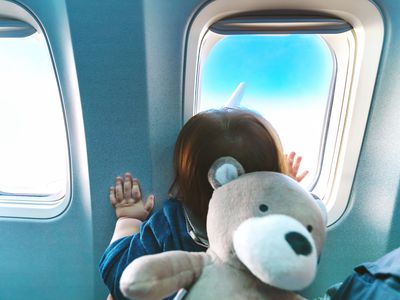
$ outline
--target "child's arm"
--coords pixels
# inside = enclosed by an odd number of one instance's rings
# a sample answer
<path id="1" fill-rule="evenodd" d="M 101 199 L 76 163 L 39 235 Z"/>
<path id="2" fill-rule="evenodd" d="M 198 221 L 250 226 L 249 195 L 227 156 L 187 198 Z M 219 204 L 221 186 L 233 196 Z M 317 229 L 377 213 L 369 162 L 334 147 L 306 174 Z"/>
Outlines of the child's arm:
<path id="1" fill-rule="evenodd" d="M 139 232 L 140 225 L 148 216 L 154 206 L 154 195 L 150 195 L 145 203 L 143 202 L 139 181 L 133 178 L 131 174 L 125 173 L 124 178 L 116 177 L 115 182 L 115 186 L 110 187 L 109 194 L 110 203 L 114 207 L 117 219 L 117 220 L 113 236 L 110 243 L 114 242 L 116 240 L 133 234 Z"/>
<path id="2" fill-rule="evenodd" d="M 285 155 L 289 173 L 288 175 L 292 178 L 298 182 L 301 182 L 304 178 L 309 172 L 308 170 L 304 171 L 300 174 L 298 176 L 298 173 L 302 159 L 302 158 L 303 157 L 299 156 L 296 157 L 296 153 L 292 151 L 289 155 Z"/>

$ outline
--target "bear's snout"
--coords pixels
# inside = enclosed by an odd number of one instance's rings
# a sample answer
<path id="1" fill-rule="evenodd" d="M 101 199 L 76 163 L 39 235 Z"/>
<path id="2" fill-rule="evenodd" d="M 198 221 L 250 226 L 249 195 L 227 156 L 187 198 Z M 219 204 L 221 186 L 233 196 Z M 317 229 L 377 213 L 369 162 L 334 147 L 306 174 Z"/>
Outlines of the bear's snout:
<path id="1" fill-rule="evenodd" d="M 288 290 L 301 290 L 308 286 L 315 277 L 317 264 L 317 252 L 315 247 L 315 243 L 312 236 L 305 226 L 297 220 L 287 215 L 272 214 L 261 217 L 251 217 L 242 222 L 235 231 L 233 235 L 233 247 L 236 253 L 237 257 L 244 266 L 260 280 L 275 287 Z"/>
<path id="2" fill-rule="evenodd" d="M 312 247 L 310 243 L 307 238 L 302 235 L 301 233 L 295 232 L 291 231 L 293 232 L 290 232 L 285 235 L 285 239 L 293 250 L 294 250 L 296 254 L 306 256 L 312 253 Z"/>

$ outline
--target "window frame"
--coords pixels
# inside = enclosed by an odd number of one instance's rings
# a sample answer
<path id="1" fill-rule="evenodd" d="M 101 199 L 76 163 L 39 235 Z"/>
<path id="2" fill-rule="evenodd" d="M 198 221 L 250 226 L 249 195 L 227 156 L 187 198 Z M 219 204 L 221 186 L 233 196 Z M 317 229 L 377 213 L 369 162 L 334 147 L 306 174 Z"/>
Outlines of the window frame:
<path id="1" fill-rule="evenodd" d="M 72 166 L 71 162 L 70 143 L 67 125 L 67 118 L 65 108 L 65 104 L 60 82 L 52 50 L 50 46 L 50 42 L 42 26 L 30 11 L 26 8 L 14 3 L 6 1 L 0 1 L 0 19 L 10 19 L 24 23 L 32 27 L 38 34 L 43 34 L 49 54 L 55 78 L 59 93 L 59 98 L 55 100 L 60 101 L 66 138 L 66 183 L 65 190 L 52 194 L 30 193 L 8 193 L 7 191 L 0 195 L 0 217 L 13 218 L 23 218 L 46 219 L 56 217 L 66 210 L 70 203 L 72 197 L 71 182 L 71 170 Z"/>
<path id="2" fill-rule="evenodd" d="M 368 0 L 355 0 L 348 4 L 345 0 L 328 0 L 323 2 L 314 0 L 308 0 L 295 3 L 288 0 L 273 0 L 269 1 L 259 0 L 244 1 L 236 0 L 219 0 L 210 3 L 201 8 L 192 21 L 188 31 L 186 43 L 186 56 L 184 73 L 183 100 L 183 122 L 187 121 L 197 110 L 196 103 L 200 57 L 199 58 L 200 49 L 204 36 L 213 24 L 233 16 L 248 15 L 272 14 L 274 12 L 288 12 L 292 15 L 314 15 L 323 18 L 329 16 L 341 19 L 353 26 L 354 45 L 350 45 L 354 50 L 354 61 L 348 61 L 350 68 L 345 75 L 344 86 L 341 91 L 336 86 L 335 93 L 343 93 L 343 95 L 335 95 L 335 97 L 343 97 L 340 108 L 334 108 L 338 124 L 338 131 L 335 137 L 332 161 L 328 176 L 328 184 L 324 199 L 328 213 L 328 226 L 337 222 L 344 213 L 349 204 L 351 189 L 356 170 L 365 130 L 383 44 L 384 28 L 382 17 L 376 6 Z M 328 41 L 330 46 L 335 45 L 334 41 Z"/>

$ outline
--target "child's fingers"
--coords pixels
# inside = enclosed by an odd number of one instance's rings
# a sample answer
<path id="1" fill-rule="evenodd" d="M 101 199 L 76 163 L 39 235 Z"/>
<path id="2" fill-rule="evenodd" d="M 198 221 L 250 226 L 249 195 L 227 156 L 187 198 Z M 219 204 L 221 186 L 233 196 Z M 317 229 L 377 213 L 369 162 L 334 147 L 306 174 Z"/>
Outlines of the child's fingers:
<path id="1" fill-rule="evenodd" d="M 139 181 L 137 179 L 133 179 L 132 183 L 132 187 L 131 192 L 132 190 L 132 196 L 135 202 L 141 201 L 141 194 Z"/>
<path id="2" fill-rule="evenodd" d="M 144 206 L 145 210 L 150 213 L 151 211 L 154 207 L 155 199 L 154 195 L 150 195 L 147 199 L 147 200 Z"/>
<path id="3" fill-rule="evenodd" d="M 294 158 L 296 154 L 293 150 L 288 156 L 288 162 L 292 165 Z"/>
<path id="4" fill-rule="evenodd" d="M 295 152 L 291 151 L 289 155 L 285 155 L 286 160 L 287 162 L 288 170 L 290 174 L 293 172 L 293 161 L 295 156 Z"/>
<path id="5" fill-rule="evenodd" d="M 296 177 L 296 181 L 299 182 L 301 182 L 309 172 L 308 170 L 305 171 L 300 174 L 300 175 Z"/>
<path id="6" fill-rule="evenodd" d="M 294 160 L 293 167 L 293 173 L 296 174 L 297 174 L 298 171 L 302 160 L 302 158 L 303 157 L 299 156 Z"/>
<path id="7" fill-rule="evenodd" d="M 109 197 L 110 203 L 113 205 L 111 206 L 115 206 L 117 203 L 115 192 L 115 189 L 112 185 L 109 189 Z"/>
<path id="8" fill-rule="evenodd" d="M 123 188 L 124 198 L 127 202 L 128 201 L 132 199 L 132 177 L 130 173 L 125 173 L 124 178 L 124 190 Z"/>
<path id="9" fill-rule="evenodd" d="M 123 192 L 123 182 L 122 178 L 118 176 L 115 180 L 115 193 L 117 202 L 121 202 L 122 201 L 124 197 Z"/>

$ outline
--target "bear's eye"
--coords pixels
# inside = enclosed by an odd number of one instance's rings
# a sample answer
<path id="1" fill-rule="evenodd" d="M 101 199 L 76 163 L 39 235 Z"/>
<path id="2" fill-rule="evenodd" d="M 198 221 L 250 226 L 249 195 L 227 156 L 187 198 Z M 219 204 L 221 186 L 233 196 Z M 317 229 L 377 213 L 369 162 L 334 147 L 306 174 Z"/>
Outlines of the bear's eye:
<path id="1" fill-rule="evenodd" d="M 259 209 L 261 212 L 265 212 L 269 210 L 267 209 L 269 209 L 267 205 L 263 204 L 262 203 L 259 207 Z"/>
<path id="2" fill-rule="evenodd" d="M 314 228 L 310 225 L 307 225 L 307 230 L 311 233 L 313 229 Z"/>

